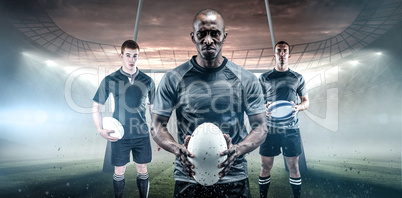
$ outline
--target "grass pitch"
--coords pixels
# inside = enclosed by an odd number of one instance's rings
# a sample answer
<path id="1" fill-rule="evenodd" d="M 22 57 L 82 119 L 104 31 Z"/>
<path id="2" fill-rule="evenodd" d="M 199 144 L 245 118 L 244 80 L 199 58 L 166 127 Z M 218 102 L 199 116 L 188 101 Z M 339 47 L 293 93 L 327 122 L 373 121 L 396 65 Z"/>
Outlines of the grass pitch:
<path id="1" fill-rule="evenodd" d="M 56 159 L 0 161 L 0 197 L 8 198 L 29 197 L 92 197 L 96 198 L 103 197 L 113 197 L 112 173 L 102 173 L 103 159 Z M 308 171 L 302 175 L 303 180 L 302 191 L 303 197 L 347 198 L 362 197 L 402 197 L 401 182 L 401 161 L 390 161 L 344 158 L 337 158 L 315 159 L 307 159 Z M 155 156 L 152 163 L 147 166 L 150 177 L 150 198 L 158 198 L 173 197 L 174 183 L 173 175 L 174 161 L 173 155 Z M 274 198 L 279 197 L 292 197 L 291 189 L 288 180 L 288 174 L 285 170 L 282 156 L 276 158 L 271 177 L 271 185 L 268 197 Z M 259 156 L 252 154 L 248 156 L 250 188 L 253 197 L 258 198 L 258 177 L 260 169 Z M 126 185 L 124 197 L 138 197 L 138 191 L 136 185 L 136 174 L 135 167 L 132 163 L 127 169 L 126 175 Z"/>

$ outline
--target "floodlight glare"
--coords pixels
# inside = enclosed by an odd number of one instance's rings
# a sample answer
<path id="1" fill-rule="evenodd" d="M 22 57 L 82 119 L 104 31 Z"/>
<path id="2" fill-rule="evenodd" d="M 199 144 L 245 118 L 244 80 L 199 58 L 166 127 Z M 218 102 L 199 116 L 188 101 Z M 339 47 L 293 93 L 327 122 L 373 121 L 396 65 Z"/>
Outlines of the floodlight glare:
<path id="1" fill-rule="evenodd" d="M 37 124 L 41 124 L 47 121 L 48 119 L 48 115 L 45 111 L 39 110 L 35 112 L 34 116 L 34 120 Z"/>
<path id="2" fill-rule="evenodd" d="M 57 65 L 56 62 L 55 62 L 51 60 L 46 60 L 45 63 L 49 66 L 53 66 Z"/>
<path id="3" fill-rule="evenodd" d="M 358 60 L 355 60 L 351 61 L 352 66 L 353 65 L 355 65 L 359 64 L 359 61 Z"/>
<path id="4" fill-rule="evenodd" d="M 375 54 L 379 55 L 382 55 L 382 52 L 378 52 Z"/>

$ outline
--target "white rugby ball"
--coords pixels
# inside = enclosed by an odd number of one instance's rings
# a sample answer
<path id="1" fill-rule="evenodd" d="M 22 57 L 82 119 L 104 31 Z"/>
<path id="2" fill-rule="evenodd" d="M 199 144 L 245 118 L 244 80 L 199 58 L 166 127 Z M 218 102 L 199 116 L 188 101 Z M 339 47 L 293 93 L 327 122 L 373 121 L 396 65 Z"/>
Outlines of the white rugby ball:
<path id="1" fill-rule="evenodd" d="M 121 123 L 116 119 L 112 117 L 104 117 L 102 120 L 103 125 L 103 129 L 111 130 L 115 131 L 114 133 L 110 133 L 109 135 L 116 138 L 121 139 L 124 135 L 124 129 Z"/>
<path id="2" fill-rule="evenodd" d="M 291 118 L 293 113 L 293 104 L 288 101 L 282 100 L 278 100 L 269 105 L 268 107 L 271 111 L 271 117 L 276 120 L 283 120 Z"/>
<path id="3" fill-rule="evenodd" d="M 195 173 L 194 178 L 199 184 L 206 186 L 212 185 L 216 183 L 219 179 L 219 172 L 224 168 L 218 168 L 218 165 L 226 160 L 227 156 L 220 156 L 220 152 L 227 150 L 227 144 L 222 132 L 217 126 L 211 123 L 203 123 L 195 129 L 192 135 L 188 145 L 188 149 L 194 156 L 194 158 L 189 158 L 189 161 L 194 165 L 194 169 L 193 169 Z"/>

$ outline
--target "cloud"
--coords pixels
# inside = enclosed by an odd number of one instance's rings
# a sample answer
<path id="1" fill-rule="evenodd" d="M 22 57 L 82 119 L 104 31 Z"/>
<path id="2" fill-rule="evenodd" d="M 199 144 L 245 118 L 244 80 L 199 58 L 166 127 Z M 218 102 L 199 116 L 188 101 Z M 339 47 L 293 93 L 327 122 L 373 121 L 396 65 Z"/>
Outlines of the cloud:
<path id="1" fill-rule="evenodd" d="M 169 1 L 149 0 L 143 3 L 138 37 L 138 41 L 146 48 L 161 48 L 190 49 L 194 47 L 188 34 L 193 30 L 191 25 L 194 15 L 200 10 L 206 8 L 212 8 L 221 12 L 225 19 L 227 30 L 229 34 L 226 45 L 238 49 L 270 47 L 270 38 L 264 0 L 252 0 L 248 1 L 232 0 L 212 1 L 214 0 L 196 1 L 173 0 Z M 101 0 L 86 1 L 74 0 L 67 1 L 39 0 L 41 4 L 57 24 L 68 33 L 80 39 L 109 44 L 120 45 L 122 41 L 132 38 L 135 22 L 138 1 L 120 0 L 115 1 Z M 270 0 L 270 5 L 275 34 L 278 39 L 285 40 L 295 44 L 324 39 L 339 33 L 351 24 L 361 10 L 364 0 L 353 1 L 305 0 L 298 1 L 286 0 Z"/>

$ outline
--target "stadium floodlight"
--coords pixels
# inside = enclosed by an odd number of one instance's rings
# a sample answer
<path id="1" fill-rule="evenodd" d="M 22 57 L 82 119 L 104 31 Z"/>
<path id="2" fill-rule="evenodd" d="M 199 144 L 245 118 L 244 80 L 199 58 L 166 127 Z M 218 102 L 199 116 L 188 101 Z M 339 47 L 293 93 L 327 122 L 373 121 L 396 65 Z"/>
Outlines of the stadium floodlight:
<path id="1" fill-rule="evenodd" d="M 354 60 L 350 62 L 352 65 L 358 65 L 359 63 L 359 61 L 358 60 Z"/>
<path id="2" fill-rule="evenodd" d="M 56 66 L 57 64 L 57 63 L 51 60 L 46 60 L 45 63 L 49 66 Z"/>
<path id="3" fill-rule="evenodd" d="M 39 111 L 36 111 L 34 115 L 34 119 L 35 123 L 40 124 L 41 124 L 47 121 L 48 119 L 48 115 L 45 111 L 41 110 L 37 110 Z"/>
<path id="4" fill-rule="evenodd" d="M 382 52 L 380 51 L 375 53 L 380 56 L 382 55 Z"/>

